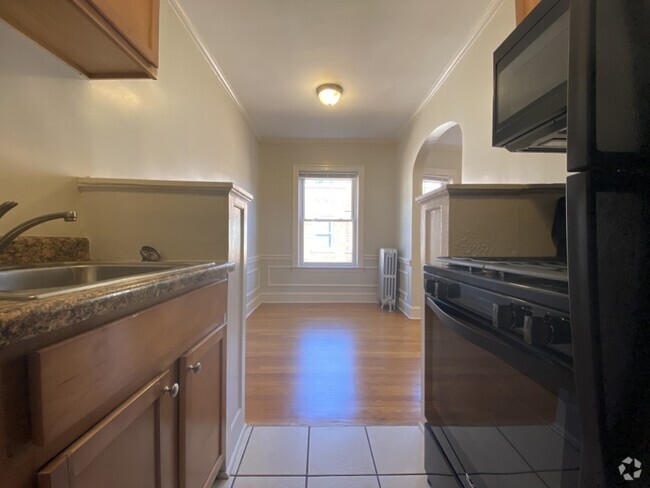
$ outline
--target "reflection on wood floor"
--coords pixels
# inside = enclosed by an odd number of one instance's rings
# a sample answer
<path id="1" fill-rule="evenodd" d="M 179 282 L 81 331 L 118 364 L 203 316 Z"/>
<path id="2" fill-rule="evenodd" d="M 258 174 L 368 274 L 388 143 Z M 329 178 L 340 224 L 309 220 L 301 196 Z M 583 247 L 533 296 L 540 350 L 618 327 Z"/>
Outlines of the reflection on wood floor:
<path id="1" fill-rule="evenodd" d="M 343 424 L 412 424 L 420 422 L 420 321 L 408 319 L 399 312 L 382 311 L 377 304 L 263 304 L 247 320 L 246 387 L 246 421 L 250 424 L 297 424 L 308 425 Z"/>

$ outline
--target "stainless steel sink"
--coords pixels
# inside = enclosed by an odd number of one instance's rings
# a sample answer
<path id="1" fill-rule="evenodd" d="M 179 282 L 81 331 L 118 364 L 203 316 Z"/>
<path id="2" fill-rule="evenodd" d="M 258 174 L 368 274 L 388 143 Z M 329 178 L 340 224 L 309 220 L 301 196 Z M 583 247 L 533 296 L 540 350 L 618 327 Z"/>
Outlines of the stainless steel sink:
<path id="1" fill-rule="evenodd" d="M 163 263 L 72 263 L 61 265 L 47 265 L 36 267 L 0 270 L 0 300 L 24 300 L 47 297 L 71 291 L 76 291 L 95 288 L 101 286 L 139 280 L 151 274 L 164 275 L 189 266 L 193 264 Z"/>

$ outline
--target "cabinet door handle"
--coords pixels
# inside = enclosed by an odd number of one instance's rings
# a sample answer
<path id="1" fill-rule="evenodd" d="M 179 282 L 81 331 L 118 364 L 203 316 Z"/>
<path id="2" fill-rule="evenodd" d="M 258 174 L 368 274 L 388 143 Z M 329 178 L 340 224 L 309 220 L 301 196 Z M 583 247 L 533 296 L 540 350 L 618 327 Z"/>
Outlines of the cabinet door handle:
<path id="1" fill-rule="evenodd" d="M 178 383 L 174 383 L 171 387 L 167 386 L 163 387 L 164 392 L 169 394 L 172 398 L 176 398 L 178 395 L 180 391 L 180 387 Z"/>
<path id="2" fill-rule="evenodd" d="M 188 366 L 188 369 L 193 371 L 195 375 L 200 373 L 202 369 L 202 365 L 201 362 L 197 362 L 196 364 Z"/>

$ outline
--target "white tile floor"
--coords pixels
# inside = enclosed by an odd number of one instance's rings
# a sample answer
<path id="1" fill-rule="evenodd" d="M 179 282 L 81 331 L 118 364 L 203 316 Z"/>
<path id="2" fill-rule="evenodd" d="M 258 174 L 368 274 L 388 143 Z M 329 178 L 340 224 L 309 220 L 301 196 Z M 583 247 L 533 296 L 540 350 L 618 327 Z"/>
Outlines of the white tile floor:
<path id="1" fill-rule="evenodd" d="M 236 473 L 228 480 L 218 480 L 213 488 L 429 488 L 423 465 L 423 433 L 418 426 L 392 426 L 370 427 L 357 426 L 343 427 L 265 427 L 252 427 Z M 433 488 L 457 488 L 456 484 L 446 469 L 444 463 L 440 463 L 440 475 L 433 478 Z"/>

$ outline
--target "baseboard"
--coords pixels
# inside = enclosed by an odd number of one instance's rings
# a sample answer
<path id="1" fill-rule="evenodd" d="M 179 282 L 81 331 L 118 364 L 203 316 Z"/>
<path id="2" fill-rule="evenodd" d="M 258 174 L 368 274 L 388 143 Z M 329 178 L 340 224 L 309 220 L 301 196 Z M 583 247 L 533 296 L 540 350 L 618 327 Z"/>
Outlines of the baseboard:
<path id="1" fill-rule="evenodd" d="M 265 303 L 374 303 L 378 303 L 376 294 L 372 293 L 318 292 L 276 292 L 274 293 L 258 293 L 247 303 L 247 318 L 261 305 Z M 420 307 L 412 307 L 400 299 L 397 307 L 408 319 L 420 320 Z"/>
<path id="2" fill-rule="evenodd" d="M 412 306 L 400 298 L 398 301 L 398 305 L 397 307 L 404 315 L 410 319 L 415 320 L 421 320 L 421 306 Z"/>
<path id="3" fill-rule="evenodd" d="M 256 293 L 252 299 L 248 301 L 246 308 L 247 310 L 246 314 L 246 318 L 247 318 L 263 303 L 262 300 L 262 294 L 258 293 Z"/>
<path id="4" fill-rule="evenodd" d="M 244 428 L 242 429 L 234 449 L 232 458 L 229 460 L 227 465 L 224 470 L 219 474 L 218 478 L 226 479 L 232 476 L 234 476 L 243 456 L 246 445 L 252 431 L 252 427 L 247 424 L 244 424 Z"/>
<path id="5" fill-rule="evenodd" d="M 274 293 L 261 293 L 255 298 L 260 300 L 260 303 L 377 303 L 377 293 L 349 292 L 276 292 Z"/>

